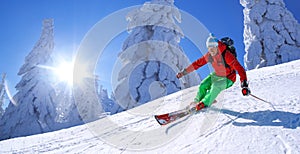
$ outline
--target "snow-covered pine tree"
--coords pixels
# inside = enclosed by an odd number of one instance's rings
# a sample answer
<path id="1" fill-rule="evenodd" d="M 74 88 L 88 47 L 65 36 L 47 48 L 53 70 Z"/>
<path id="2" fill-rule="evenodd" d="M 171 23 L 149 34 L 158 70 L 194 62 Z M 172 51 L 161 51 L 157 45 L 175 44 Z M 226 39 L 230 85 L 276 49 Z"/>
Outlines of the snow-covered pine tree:
<path id="1" fill-rule="evenodd" d="M 114 98 L 113 93 L 110 98 L 108 95 L 108 92 L 106 88 L 105 90 L 101 84 L 99 87 L 98 96 L 99 94 L 99 99 L 102 105 L 103 109 L 105 112 L 109 112 L 110 114 L 114 114 L 119 112 L 121 111 L 119 111 L 121 107 L 113 100 Z"/>
<path id="2" fill-rule="evenodd" d="M 110 99 L 114 102 L 114 106 L 112 107 L 110 112 L 112 113 L 110 114 L 118 113 L 124 111 L 124 110 L 120 105 L 116 103 L 116 99 L 114 94 L 115 93 L 111 92 Z"/>
<path id="3" fill-rule="evenodd" d="M 60 126 L 64 128 L 82 124 L 83 124 L 83 122 L 77 109 L 74 98 L 73 92 L 69 85 L 65 82 L 61 82 L 55 86 L 56 88 L 56 97 L 55 101 L 57 105 L 56 108 L 56 120 L 54 120 L 62 125 Z"/>
<path id="4" fill-rule="evenodd" d="M 300 59 L 300 25 L 294 17 L 290 11 L 288 11 L 283 0 L 241 0 L 240 2 L 243 7 L 245 7 L 243 11 L 244 13 L 244 38 L 246 54 L 244 58 L 244 62 L 247 69 L 262 68 L 260 67 L 270 66 L 294 60 Z"/>
<path id="5" fill-rule="evenodd" d="M 18 72 L 18 75 L 22 76 L 21 80 L 16 86 L 17 92 L 13 98 L 17 104 L 16 106 L 10 103 L 0 122 L 0 139 L 5 139 L 15 137 L 35 134 L 52 131 L 57 129 L 57 125 L 55 121 L 56 109 L 54 100 L 55 96 L 55 91 L 52 84 L 53 82 L 51 78 L 52 72 L 43 66 L 51 66 L 52 61 L 51 56 L 54 47 L 53 24 L 53 19 L 45 19 L 43 22 L 42 33 L 39 39 L 30 53 L 25 57 L 25 62 Z"/>
<path id="6" fill-rule="evenodd" d="M 146 2 L 141 8 L 134 10 L 127 15 L 127 18 L 129 22 L 128 29 L 130 31 L 130 35 L 123 44 L 123 51 L 119 54 L 119 58 L 122 64 L 122 68 L 118 74 L 118 78 L 116 82 L 118 84 L 114 90 L 116 101 L 125 109 L 129 109 L 139 105 L 182 89 L 196 85 L 200 82 L 200 78 L 195 72 L 188 75 L 183 78 L 186 84 L 183 84 L 175 77 L 177 72 L 181 71 L 184 67 L 188 66 L 190 62 L 187 57 L 179 46 L 180 39 L 183 37 L 183 33 L 179 26 L 177 26 L 174 19 L 181 23 L 181 15 L 178 9 L 174 5 L 174 0 L 153 0 L 150 2 Z"/>
<path id="7" fill-rule="evenodd" d="M 102 117 L 103 111 L 104 113 L 101 103 L 98 99 L 97 89 L 96 76 L 94 75 L 86 75 L 85 77 L 81 78 L 79 82 L 77 84 L 73 85 L 74 90 L 73 91 L 75 96 L 75 103 L 82 120 L 85 122 L 89 122 L 94 121 Z"/>
<path id="8" fill-rule="evenodd" d="M 6 91 L 5 88 L 5 83 L 6 73 L 3 73 L 2 75 L 2 79 L 0 85 L 0 120 L 1 118 L 4 113 L 3 105 L 5 102 Z"/>

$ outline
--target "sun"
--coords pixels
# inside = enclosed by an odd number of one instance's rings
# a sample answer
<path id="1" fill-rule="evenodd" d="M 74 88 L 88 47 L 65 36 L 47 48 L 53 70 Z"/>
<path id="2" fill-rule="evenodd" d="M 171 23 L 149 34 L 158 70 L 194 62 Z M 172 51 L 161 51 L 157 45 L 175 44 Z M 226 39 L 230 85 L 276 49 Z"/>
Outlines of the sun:
<path id="1" fill-rule="evenodd" d="M 69 86 L 73 84 L 73 71 L 74 66 L 73 62 L 61 62 L 54 70 L 54 71 L 57 76 L 59 80 L 60 81 L 67 82 Z"/>
<path id="2" fill-rule="evenodd" d="M 84 78 L 88 78 L 90 77 L 86 70 L 87 70 L 87 66 L 83 63 L 78 63 L 77 61 L 77 65 L 75 65 L 75 62 L 74 60 L 70 61 L 63 60 L 62 58 L 58 59 L 55 59 L 54 63 L 55 64 L 51 66 L 43 65 L 38 65 L 37 67 L 44 69 L 50 70 L 52 73 L 54 82 L 57 84 L 64 82 L 65 83 L 71 88 L 75 85 L 79 85 L 82 84 Z M 74 68 L 76 66 L 77 70 Z"/>

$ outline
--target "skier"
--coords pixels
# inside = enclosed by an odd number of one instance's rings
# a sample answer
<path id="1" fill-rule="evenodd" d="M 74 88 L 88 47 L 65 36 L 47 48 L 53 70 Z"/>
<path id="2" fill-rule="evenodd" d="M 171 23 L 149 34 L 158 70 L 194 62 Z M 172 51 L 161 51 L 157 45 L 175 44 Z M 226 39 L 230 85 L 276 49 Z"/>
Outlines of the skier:
<path id="1" fill-rule="evenodd" d="M 236 70 L 240 77 L 242 92 L 243 96 L 247 96 L 250 94 L 250 90 L 248 87 L 247 77 L 244 69 L 238 61 L 235 55 L 231 52 L 226 44 L 219 40 L 211 34 L 207 39 L 206 44 L 208 51 L 204 56 L 195 61 L 176 75 L 177 78 L 180 78 L 210 62 L 215 71 L 209 75 L 201 82 L 196 98 L 193 100 L 197 103 L 195 107 L 196 111 L 200 110 L 205 107 L 209 107 L 213 102 L 220 92 L 232 86 L 236 80 Z"/>

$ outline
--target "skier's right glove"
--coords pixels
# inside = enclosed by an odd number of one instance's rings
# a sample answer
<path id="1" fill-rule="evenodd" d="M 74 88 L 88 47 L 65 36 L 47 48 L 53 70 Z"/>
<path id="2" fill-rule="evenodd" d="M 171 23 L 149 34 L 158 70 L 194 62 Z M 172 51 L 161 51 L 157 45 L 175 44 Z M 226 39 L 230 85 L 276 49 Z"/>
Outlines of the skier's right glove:
<path id="1" fill-rule="evenodd" d="M 182 77 L 187 74 L 188 74 L 185 68 L 184 70 L 178 73 L 177 74 L 176 76 L 178 79 Z"/>
<path id="2" fill-rule="evenodd" d="M 245 79 L 241 84 L 242 89 L 242 93 L 244 96 L 248 96 L 251 92 L 249 88 L 248 87 L 248 83 Z"/>

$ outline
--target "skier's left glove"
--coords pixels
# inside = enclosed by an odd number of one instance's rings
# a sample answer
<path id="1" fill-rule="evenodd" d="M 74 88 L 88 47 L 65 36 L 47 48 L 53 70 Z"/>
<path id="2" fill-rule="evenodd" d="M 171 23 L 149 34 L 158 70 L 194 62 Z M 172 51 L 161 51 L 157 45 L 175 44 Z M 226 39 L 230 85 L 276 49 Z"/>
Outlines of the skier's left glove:
<path id="1" fill-rule="evenodd" d="M 242 89 L 242 93 L 244 96 L 248 96 L 251 92 L 248 86 L 248 83 L 245 79 L 241 84 Z"/>

